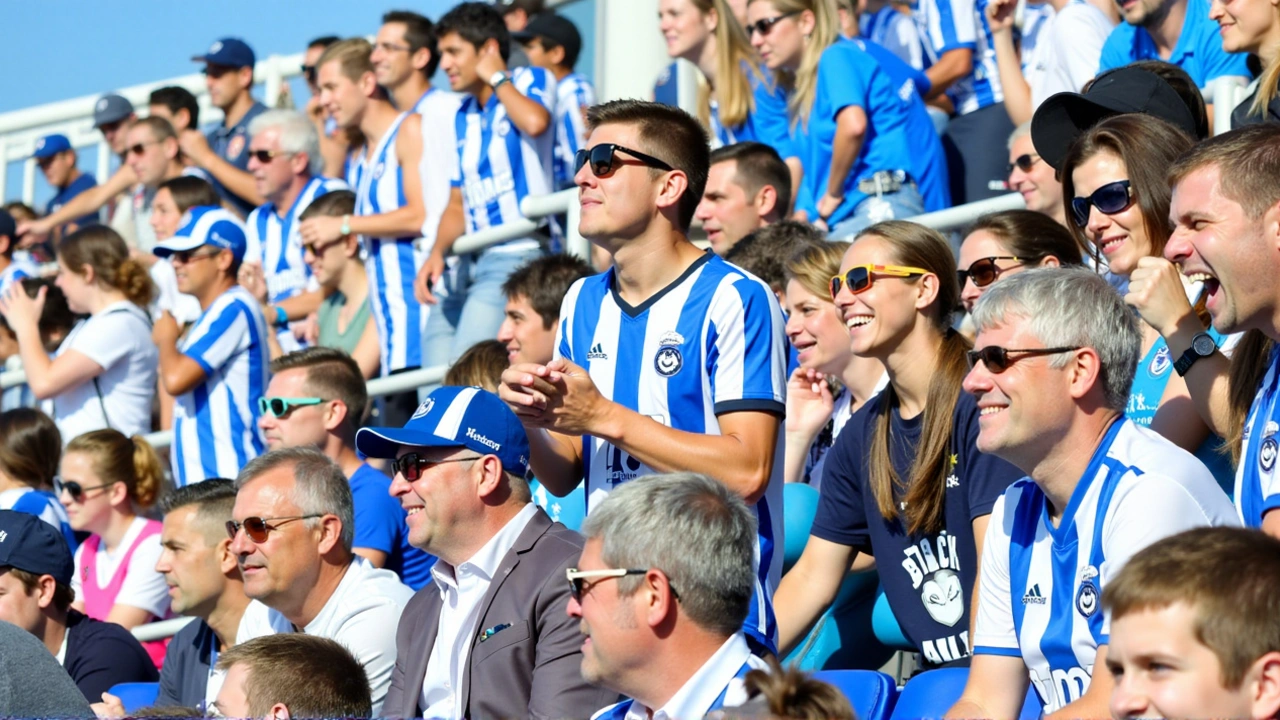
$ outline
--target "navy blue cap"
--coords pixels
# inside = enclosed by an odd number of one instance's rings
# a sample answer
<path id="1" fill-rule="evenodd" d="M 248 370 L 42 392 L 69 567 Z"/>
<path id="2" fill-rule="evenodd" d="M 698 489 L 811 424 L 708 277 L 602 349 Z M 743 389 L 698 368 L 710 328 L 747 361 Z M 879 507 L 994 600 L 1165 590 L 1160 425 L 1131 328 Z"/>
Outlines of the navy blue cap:
<path id="1" fill-rule="evenodd" d="M 501 461 L 505 471 L 523 477 L 527 476 L 530 451 L 527 433 L 517 417 L 497 395 L 477 387 L 446 386 L 434 390 L 420 406 L 403 428 L 361 428 L 356 435 L 356 449 L 371 458 L 395 458 L 401 447 L 465 447 L 484 455 L 496 455 Z"/>
<path id="2" fill-rule="evenodd" d="M 16 222 L 12 215 L 6 210 L 0 207 L 0 237 L 8 237 L 11 241 L 15 238 L 16 232 Z"/>
<path id="3" fill-rule="evenodd" d="M 94 128 L 99 127 L 125 119 L 135 112 L 134 107 L 128 99 L 118 94 L 113 93 L 102 96 L 96 101 L 93 114 Z"/>
<path id="4" fill-rule="evenodd" d="M 176 252 L 193 250 L 204 245 L 230 250 L 237 260 L 243 260 L 247 247 L 246 232 L 239 218 L 230 212 L 218 206 L 197 206 L 189 209 L 181 219 L 181 224 L 174 236 L 157 244 L 152 251 L 158 257 L 165 258 Z"/>
<path id="5" fill-rule="evenodd" d="M 40 138 L 36 143 L 33 159 L 43 159 L 51 157 L 59 153 L 72 149 L 71 144 L 66 136 L 61 134 L 53 134 Z"/>
<path id="6" fill-rule="evenodd" d="M 38 575 L 52 575 L 58 583 L 71 586 L 74 574 L 74 561 L 63 535 L 51 525 L 35 515 L 4 509 L 0 514 L 0 565 L 14 568 Z"/>
<path id="7" fill-rule="evenodd" d="M 213 43 L 206 54 L 192 57 L 194 61 L 235 68 L 250 67 L 255 66 L 255 56 L 253 50 L 243 41 L 237 38 L 223 38 Z"/>

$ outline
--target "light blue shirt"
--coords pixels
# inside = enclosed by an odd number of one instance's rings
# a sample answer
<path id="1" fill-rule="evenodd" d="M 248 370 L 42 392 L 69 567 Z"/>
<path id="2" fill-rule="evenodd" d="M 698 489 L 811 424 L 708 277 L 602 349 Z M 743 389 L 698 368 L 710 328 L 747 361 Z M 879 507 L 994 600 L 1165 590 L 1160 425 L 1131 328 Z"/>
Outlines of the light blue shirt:
<path id="1" fill-rule="evenodd" d="M 1218 24 L 1209 18 L 1210 0 L 1187 0 L 1185 19 L 1178 41 L 1167 61 L 1180 67 L 1187 72 L 1200 88 L 1206 88 L 1211 81 L 1223 76 L 1249 77 L 1245 54 L 1227 52 L 1223 50 Z M 1161 60 L 1153 39 L 1145 28 L 1122 22 L 1111 33 L 1103 47 L 1098 74 L 1140 60 Z"/>

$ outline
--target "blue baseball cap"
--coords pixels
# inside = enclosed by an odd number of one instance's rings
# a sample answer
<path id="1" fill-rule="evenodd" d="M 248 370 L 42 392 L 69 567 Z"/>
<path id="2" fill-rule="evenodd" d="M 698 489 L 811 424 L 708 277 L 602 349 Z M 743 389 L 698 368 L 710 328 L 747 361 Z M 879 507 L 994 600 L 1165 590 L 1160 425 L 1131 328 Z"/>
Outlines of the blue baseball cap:
<path id="1" fill-rule="evenodd" d="M 71 586 L 74 574 L 74 562 L 66 540 L 58 530 L 37 516 L 22 512 L 3 510 L 0 514 L 0 565 L 14 568 L 38 575 L 51 575 L 60 584 Z"/>
<path id="2" fill-rule="evenodd" d="M 253 50 L 243 40 L 228 37 L 215 41 L 204 55 L 193 56 L 192 60 L 194 61 L 235 68 L 250 67 L 255 66 L 255 56 Z"/>
<path id="3" fill-rule="evenodd" d="M 477 387 L 446 386 L 434 390 L 419 407 L 403 428 L 361 428 L 356 435 L 356 449 L 371 458 L 395 458 L 401 447 L 465 447 L 485 455 L 493 454 L 501 460 L 504 470 L 523 477 L 527 476 L 530 451 L 526 431 L 514 413 L 497 395 Z"/>
<path id="4" fill-rule="evenodd" d="M 61 134 L 52 134 L 36 140 L 35 151 L 32 157 L 37 160 L 52 157 L 57 154 L 72 149 L 71 144 L 66 136 Z"/>
<path id="5" fill-rule="evenodd" d="M 93 114 L 93 123 L 95 128 L 123 120 L 133 114 L 135 110 L 131 102 L 126 98 L 118 94 L 112 93 L 101 97 L 96 101 Z"/>
<path id="6" fill-rule="evenodd" d="M 192 250 L 205 245 L 210 245 L 231 251 L 237 260 L 243 260 L 247 246 L 245 230 L 241 221 L 232 213 L 218 206 L 197 206 L 189 209 L 182 219 L 180 227 L 174 236 L 156 245 L 152 252 L 159 257 L 166 258 L 175 252 Z"/>

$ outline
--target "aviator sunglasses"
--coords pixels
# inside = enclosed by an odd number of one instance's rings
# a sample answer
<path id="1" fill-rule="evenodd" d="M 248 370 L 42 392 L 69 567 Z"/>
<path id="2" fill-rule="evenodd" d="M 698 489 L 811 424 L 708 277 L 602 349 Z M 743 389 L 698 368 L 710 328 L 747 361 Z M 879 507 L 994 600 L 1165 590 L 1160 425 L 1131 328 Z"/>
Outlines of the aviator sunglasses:
<path id="1" fill-rule="evenodd" d="M 962 288 L 968 279 L 972 279 L 975 287 L 982 288 L 989 285 L 999 278 L 1002 272 L 1011 268 L 1001 268 L 996 264 L 996 260 L 1011 260 L 1020 263 L 1026 262 L 1014 256 L 994 256 L 976 260 L 966 269 L 958 271 L 959 284 Z"/>
<path id="2" fill-rule="evenodd" d="M 1015 168 L 1025 173 L 1029 172 L 1041 158 L 1040 156 L 1032 153 L 1027 153 L 1019 156 L 1009 163 L 1007 169 L 1007 175 L 1011 175 Z"/>
<path id="3" fill-rule="evenodd" d="M 1121 180 L 1103 185 L 1095 190 L 1092 194 L 1086 197 L 1076 197 L 1071 200 L 1071 207 L 1073 218 L 1077 225 L 1082 228 L 1087 225 L 1091 206 L 1097 208 L 1101 213 L 1110 215 L 1123 211 L 1131 204 L 1133 195 L 1129 180 Z"/>
<path id="4" fill-rule="evenodd" d="M 324 517 L 324 514 L 309 514 L 296 516 L 268 517 L 264 518 L 255 516 L 245 518 L 244 522 L 238 522 L 234 520 L 228 520 L 225 525 L 229 536 L 233 541 L 236 537 L 238 532 L 242 527 L 249 539 L 256 543 L 266 542 L 269 532 L 288 521 L 310 519 Z M 270 520 L 273 524 L 268 524 Z"/>

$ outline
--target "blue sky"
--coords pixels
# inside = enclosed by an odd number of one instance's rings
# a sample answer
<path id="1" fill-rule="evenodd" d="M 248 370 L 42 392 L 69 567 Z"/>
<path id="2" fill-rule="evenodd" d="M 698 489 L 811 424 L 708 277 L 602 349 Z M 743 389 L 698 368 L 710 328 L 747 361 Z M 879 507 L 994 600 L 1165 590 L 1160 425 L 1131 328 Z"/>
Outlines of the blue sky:
<path id="1" fill-rule="evenodd" d="M 55 101 L 195 72 L 200 67 L 189 58 L 203 52 L 217 37 L 237 36 L 249 43 L 259 57 L 300 52 L 311 38 L 329 33 L 345 36 L 375 33 L 381 13 L 390 9 L 411 9 L 436 19 L 458 0 L 414 0 L 407 2 L 352 0 L 217 0 L 208 3 L 185 0 L 135 0 L 121 3 L 97 0 L 0 0 L 0 26 L 7 30 L 0 46 L 0 113 Z M 591 40 L 591 1 L 571 4 L 563 13 L 577 21 L 585 39 L 580 70 L 589 71 L 593 52 Z M 7 169 L 8 196 L 21 195 L 21 166 L 15 162 Z M 42 204 L 52 195 L 37 172 L 37 203 Z M 92 156 L 82 152 L 82 166 L 92 170 Z"/>

